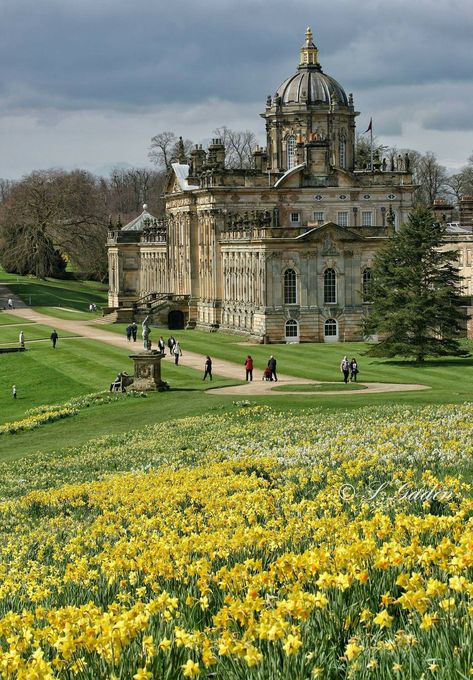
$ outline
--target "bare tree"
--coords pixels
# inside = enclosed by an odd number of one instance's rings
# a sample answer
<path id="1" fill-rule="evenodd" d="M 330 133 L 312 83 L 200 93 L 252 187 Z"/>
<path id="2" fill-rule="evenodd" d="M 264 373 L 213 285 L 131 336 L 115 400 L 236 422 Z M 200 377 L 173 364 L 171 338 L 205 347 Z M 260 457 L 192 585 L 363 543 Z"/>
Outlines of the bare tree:
<path id="1" fill-rule="evenodd" d="M 107 219 L 97 179 L 91 174 L 81 170 L 70 172 L 53 170 L 33 172 L 15 185 L 0 212 L 0 261 L 7 270 L 24 274 L 31 273 L 41 277 L 60 273 L 63 268 L 65 256 L 90 275 L 102 278 L 106 272 L 105 244 L 107 228 Z"/>
<path id="2" fill-rule="evenodd" d="M 445 167 L 439 164 L 436 155 L 430 151 L 423 154 L 415 150 L 409 149 L 402 149 L 403 155 L 408 154 L 410 162 L 410 168 L 413 175 L 413 182 L 419 186 L 414 195 L 414 202 L 415 206 L 431 207 L 436 198 L 446 195 L 447 191 L 447 173 Z"/>
<path id="3" fill-rule="evenodd" d="M 109 180 L 105 182 L 107 197 L 106 203 L 108 208 L 108 212 L 115 215 L 120 215 L 123 222 L 136 216 L 137 213 L 141 211 L 143 203 L 147 203 L 151 212 L 159 218 L 164 211 L 162 196 L 164 188 L 165 172 L 146 168 L 132 168 L 128 169 L 114 168 L 111 173 Z"/>
<path id="4" fill-rule="evenodd" d="M 241 131 L 232 130 L 226 126 L 222 126 L 214 131 L 214 135 L 222 140 L 225 148 L 225 165 L 229 168 L 237 168 L 241 169 L 252 168 L 254 164 L 253 157 L 253 151 L 257 144 L 257 140 L 255 135 L 251 130 Z"/>
<path id="5" fill-rule="evenodd" d="M 8 179 L 0 178 L 0 203 L 5 202 L 10 194 L 15 184 L 13 180 Z"/>
<path id="6" fill-rule="evenodd" d="M 160 168 L 167 170 L 170 168 L 172 162 L 177 160 L 181 154 L 180 145 L 180 141 L 182 141 L 183 147 L 182 152 L 185 157 L 188 158 L 193 145 L 192 141 L 188 139 L 177 138 L 174 132 L 170 131 L 165 131 L 152 137 L 148 155 L 149 159 Z"/>

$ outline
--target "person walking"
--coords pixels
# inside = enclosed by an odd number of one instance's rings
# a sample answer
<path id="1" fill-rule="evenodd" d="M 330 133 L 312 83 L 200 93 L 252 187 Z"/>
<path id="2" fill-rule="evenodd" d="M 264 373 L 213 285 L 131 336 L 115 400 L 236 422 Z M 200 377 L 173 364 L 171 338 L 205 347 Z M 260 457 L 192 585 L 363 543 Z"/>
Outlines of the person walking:
<path id="1" fill-rule="evenodd" d="M 164 354 L 165 352 L 165 342 L 163 336 L 160 336 L 159 340 L 158 341 L 158 349 L 159 353 Z"/>
<path id="2" fill-rule="evenodd" d="M 353 357 L 350 363 L 350 373 L 351 371 L 350 380 L 352 382 L 357 382 L 357 375 L 359 371 L 358 365 L 356 359 L 354 358 Z"/>
<path id="3" fill-rule="evenodd" d="M 348 359 L 345 355 L 341 362 L 340 366 L 340 370 L 343 374 L 344 378 L 345 385 L 346 383 L 347 385 L 350 372 L 350 364 Z"/>
<path id="4" fill-rule="evenodd" d="M 52 346 L 54 350 L 55 349 L 58 338 L 59 337 L 58 334 L 55 329 L 52 331 L 50 338 L 52 342 Z"/>
<path id="5" fill-rule="evenodd" d="M 17 398 L 17 391 L 15 383 L 12 387 L 12 398 L 15 399 Z"/>
<path id="6" fill-rule="evenodd" d="M 274 378 L 274 381 L 278 381 L 278 380 L 276 372 L 276 368 L 277 362 L 273 355 L 271 355 L 268 362 L 268 367 L 271 372 L 271 382 Z"/>
<path id="7" fill-rule="evenodd" d="M 203 380 L 205 381 L 205 380 L 208 374 L 211 382 L 212 380 L 212 362 L 211 358 L 207 355 L 205 363 L 205 368 Z"/>
<path id="8" fill-rule="evenodd" d="M 182 356 L 182 351 L 179 342 L 175 341 L 172 351 L 174 356 L 175 364 L 176 365 L 178 365 L 179 361 L 179 357 Z"/>
<path id="9" fill-rule="evenodd" d="M 176 343 L 176 342 L 175 338 L 171 335 L 168 339 L 167 344 L 171 354 L 173 353 L 173 349 Z"/>
<path id="10" fill-rule="evenodd" d="M 21 330 L 19 334 L 19 340 L 20 348 L 25 348 L 25 338 L 23 330 Z"/>
<path id="11" fill-rule="evenodd" d="M 13 309 L 14 308 L 13 303 L 13 302 L 12 298 L 9 298 L 7 302 L 7 305 L 9 309 Z"/>
<path id="12" fill-rule="evenodd" d="M 133 341 L 134 342 L 136 342 L 137 338 L 137 327 L 138 329 L 136 322 L 133 322 L 131 325 L 131 330 Z"/>
<path id="13" fill-rule="evenodd" d="M 131 341 L 132 333 L 132 328 L 131 324 L 126 327 L 126 333 L 127 341 L 129 342 Z"/>
<path id="14" fill-rule="evenodd" d="M 245 362 L 246 376 L 246 381 L 252 381 L 253 379 L 253 360 L 250 354 L 246 358 Z"/>

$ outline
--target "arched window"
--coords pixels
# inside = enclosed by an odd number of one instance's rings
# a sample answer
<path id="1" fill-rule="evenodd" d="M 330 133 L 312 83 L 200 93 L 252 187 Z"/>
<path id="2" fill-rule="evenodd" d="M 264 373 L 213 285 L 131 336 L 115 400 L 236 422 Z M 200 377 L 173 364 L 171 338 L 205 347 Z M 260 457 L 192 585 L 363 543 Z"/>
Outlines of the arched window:
<path id="1" fill-rule="evenodd" d="M 336 273 L 334 269 L 330 268 L 325 270 L 324 275 L 324 304 L 334 304 L 337 302 L 336 287 Z"/>
<path id="2" fill-rule="evenodd" d="M 370 268 L 364 268 L 362 275 L 362 294 L 363 302 L 371 302 L 372 284 L 372 276 Z"/>
<path id="3" fill-rule="evenodd" d="M 287 170 L 292 169 L 295 165 L 295 135 L 289 135 L 286 140 L 287 150 Z"/>
<path id="4" fill-rule="evenodd" d="M 288 338 L 297 338 L 299 335 L 299 331 L 298 322 L 292 319 L 285 322 L 285 337 Z"/>
<path id="5" fill-rule="evenodd" d="M 297 304 L 297 277 L 296 272 L 292 269 L 287 269 L 284 273 L 284 304 Z"/>
<path id="6" fill-rule="evenodd" d="M 336 337 L 338 333 L 338 329 L 337 322 L 335 319 L 327 319 L 324 324 L 324 336 L 327 337 L 331 338 Z"/>
<path id="7" fill-rule="evenodd" d="M 341 140 L 339 144 L 339 160 L 340 166 L 341 168 L 346 169 L 346 142 L 345 140 Z"/>

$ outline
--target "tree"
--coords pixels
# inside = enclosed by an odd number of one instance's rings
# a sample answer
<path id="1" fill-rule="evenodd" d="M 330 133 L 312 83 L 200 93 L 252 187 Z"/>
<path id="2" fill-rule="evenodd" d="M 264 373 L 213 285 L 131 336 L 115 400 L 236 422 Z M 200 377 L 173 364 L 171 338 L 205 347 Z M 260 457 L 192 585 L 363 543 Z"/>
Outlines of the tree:
<path id="1" fill-rule="evenodd" d="M 371 354 L 390 357 L 398 355 L 414 357 L 417 363 L 422 363 L 427 356 L 461 355 L 466 353 L 460 346 L 461 322 L 468 318 L 461 310 L 461 278 L 457 264 L 457 252 L 441 250 L 444 227 L 435 223 L 429 208 L 417 208 L 409 217 L 408 221 L 377 255 L 372 269 L 373 279 L 371 294 L 372 308 L 363 325 L 365 334 L 372 335 L 379 332 L 384 338 L 370 350 Z"/>
<path id="2" fill-rule="evenodd" d="M 214 135 L 222 140 L 225 150 L 225 164 L 227 168 L 244 169 L 252 168 L 254 166 L 253 151 L 257 144 L 256 136 L 251 130 L 241 131 L 236 131 L 224 126 L 214 130 Z"/>
<path id="3" fill-rule="evenodd" d="M 61 264 L 66 257 L 84 272 L 97 278 L 106 277 L 107 265 L 105 244 L 108 221 L 105 206 L 101 198 L 98 181 L 91 174 L 81 170 L 70 172 L 51 170 L 34 172 L 15 184 L 0 211 L 0 262 L 10 271 L 23 274 L 30 273 L 40 277 L 58 275 L 64 268 Z"/>
<path id="4" fill-rule="evenodd" d="M 447 173 L 445 167 L 439 164 L 434 153 L 429 151 L 424 154 L 414 150 L 410 149 L 402 151 L 409 155 L 411 169 L 414 183 L 419 186 L 413 197 L 415 206 L 431 207 L 436 199 L 446 193 L 446 188 Z"/>
<path id="5" fill-rule="evenodd" d="M 179 143 L 180 141 L 173 131 L 165 131 L 152 137 L 148 155 L 150 160 L 161 169 L 167 170 L 171 167 L 171 163 L 177 160 L 180 154 Z M 184 155 L 188 159 L 194 143 L 188 139 L 182 140 Z"/>

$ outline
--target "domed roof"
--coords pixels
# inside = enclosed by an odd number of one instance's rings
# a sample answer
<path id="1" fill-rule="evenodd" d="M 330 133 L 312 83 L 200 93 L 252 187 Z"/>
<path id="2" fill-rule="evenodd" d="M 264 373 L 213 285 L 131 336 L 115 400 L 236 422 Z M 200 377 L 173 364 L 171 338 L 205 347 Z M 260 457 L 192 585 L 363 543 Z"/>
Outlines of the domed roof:
<path id="1" fill-rule="evenodd" d="M 282 104 L 302 103 L 317 104 L 330 104 L 333 97 L 337 100 L 338 104 L 348 106 L 349 104 L 347 96 L 341 85 L 331 76 L 324 74 L 318 60 L 318 51 L 313 41 L 311 27 L 307 27 L 304 44 L 300 51 L 300 62 L 297 72 L 285 80 L 277 89 L 275 96 L 280 98 Z"/>
<path id="2" fill-rule="evenodd" d="M 296 73 L 285 80 L 278 88 L 276 92 L 276 97 L 281 97 L 281 104 L 300 103 L 318 104 L 316 103 L 330 104 L 333 95 L 340 104 L 348 106 L 348 99 L 346 94 L 341 85 L 333 78 L 323 73 L 321 68 L 307 67 L 301 66 Z"/>

